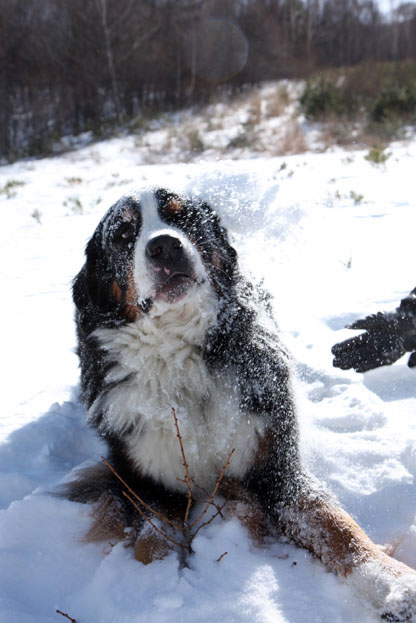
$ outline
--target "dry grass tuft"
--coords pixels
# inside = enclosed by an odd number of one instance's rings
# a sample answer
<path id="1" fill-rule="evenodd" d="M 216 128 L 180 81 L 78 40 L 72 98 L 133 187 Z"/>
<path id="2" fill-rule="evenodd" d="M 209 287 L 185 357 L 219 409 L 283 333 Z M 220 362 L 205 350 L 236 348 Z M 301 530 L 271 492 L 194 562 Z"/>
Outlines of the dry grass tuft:
<path id="1" fill-rule="evenodd" d="M 304 132 L 297 120 L 290 120 L 284 129 L 283 133 L 276 140 L 275 145 L 268 147 L 272 147 L 273 154 L 278 156 L 290 154 L 298 154 L 303 153 L 308 150 L 308 146 Z"/>

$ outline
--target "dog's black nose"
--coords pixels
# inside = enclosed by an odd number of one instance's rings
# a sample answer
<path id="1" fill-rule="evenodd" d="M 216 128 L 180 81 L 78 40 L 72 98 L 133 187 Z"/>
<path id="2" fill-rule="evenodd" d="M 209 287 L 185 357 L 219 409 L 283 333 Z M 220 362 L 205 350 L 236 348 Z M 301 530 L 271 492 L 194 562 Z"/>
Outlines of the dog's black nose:
<path id="1" fill-rule="evenodd" d="M 174 262 L 183 257 L 184 253 L 183 246 L 180 240 L 173 236 L 166 234 L 162 234 L 151 239 L 146 246 L 146 256 L 154 262 L 164 263 L 168 261 Z"/>
<path id="2" fill-rule="evenodd" d="M 151 239 L 147 244 L 145 252 L 148 260 L 153 266 L 156 271 L 162 267 L 174 272 L 190 273 L 190 259 L 182 243 L 179 238 L 166 234 L 162 234 Z"/>

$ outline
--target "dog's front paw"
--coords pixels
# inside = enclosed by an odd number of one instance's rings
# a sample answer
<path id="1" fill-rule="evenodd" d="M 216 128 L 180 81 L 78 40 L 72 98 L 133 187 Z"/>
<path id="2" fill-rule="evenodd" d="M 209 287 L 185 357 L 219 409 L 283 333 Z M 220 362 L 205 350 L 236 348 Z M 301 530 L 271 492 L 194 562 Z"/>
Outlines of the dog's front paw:
<path id="1" fill-rule="evenodd" d="M 416 571 L 397 561 L 381 553 L 376 559 L 364 562 L 357 566 L 349 577 L 352 583 L 365 599 L 370 600 L 383 620 L 392 623 L 416 623 Z"/>
<path id="2" fill-rule="evenodd" d="M 169 554 L 172 549 L 172 545 L 161 533 L 157 532 L 146 524 L 138 536 L 134 544 L 134 549 L 135 559 L 145 565 L 149 564 L 156 560 L 162 560 Z"/>
<path id="3" fill-rule="evenodd" d="M 409 574 L 404 574 L 396 578 L 389 593 L 386 598 L 381 617 L 383 620 L 393 623 L 411 622 L 416 623 L 416 572 Z"/>

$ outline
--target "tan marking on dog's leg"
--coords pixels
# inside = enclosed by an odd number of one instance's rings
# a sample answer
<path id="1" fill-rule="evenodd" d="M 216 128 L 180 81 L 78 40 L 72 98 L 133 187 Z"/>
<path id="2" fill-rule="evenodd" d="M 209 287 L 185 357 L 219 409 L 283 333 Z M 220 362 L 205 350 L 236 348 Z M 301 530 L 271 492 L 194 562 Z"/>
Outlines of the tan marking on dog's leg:
<path id="1" fill-rule="evenodd" d="M 145 530 L 137 539 L 134 547 L 135 559 L 143 564 L 149 564 L 155 560 L 162 560 L 168 555 L 172 548 L 168 542 L 163 536 L 152 530 Z"/>
<path id="2" fill-rule="evenodd" d="M 266 537 L 272 535 L 274 531 L 269 518 L 262 509 L 256 495 L 250 492 L 238 482 L 231 478 L 224 478 L 221 485 L 220 493 L 228 499 L 225 504 L 223 514 L 224 519 L 236 517 L 246 528 L 252 541 L 257 545 L 262 545 Z"/>
<path id="3" fill-rule="evenodd" d="M 298 544 L 306 548 L 318 557 L 330 570 L 346 577 L 363 563 L 374 561 L 379 563 L 393 575 L 397 577 L 404 573 L 413 573 L 410 568 L 386 555 L 365 533 L 352 518 L 350 515 L 333 503 L 322 499 L 310 497 L 302 500 L 289 509 L 282 512 L 281 519 L 285 533 Z"/>
<path id="4" fill-rule="evenodd" d="M 266 537 L 271 535 L 272 530 L 266 517 L 258 505 L 254 501 L 242 501 L 234 500 L 228 502 L 225 507 L 225 511 L 224 518 L 227 520 L 235 516 L 247 530 L 250 538 L 254 543 L 254 544 L 259 546 L 263 545 Z"/>
<path id="5" fill-rule="evenodd" d="M 118 498 L 107 492 L 102 494 L 96 503 L 92 506 L 92 514 L 93 522 L 87 534 L 83 540 L 86 542 L 95 542 L 116 540 L 119 541 L 125 539 L 125 530 L 126 526 L 122 512 L 120 509 L 120 504 Z"/>

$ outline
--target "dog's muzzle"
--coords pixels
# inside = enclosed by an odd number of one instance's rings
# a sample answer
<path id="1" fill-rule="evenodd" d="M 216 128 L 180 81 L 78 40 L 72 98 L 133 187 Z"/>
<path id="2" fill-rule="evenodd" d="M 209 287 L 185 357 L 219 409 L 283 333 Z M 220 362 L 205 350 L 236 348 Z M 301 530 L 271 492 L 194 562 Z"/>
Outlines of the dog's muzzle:
<path id="1" fill-rule="evenodd" d="M 146 246 L 145 253 L 147 266 L 154 282 L 155 290 L 155 299 L 159 298 L 168 302 L 173 303 L 181 299 L 196 280 L 195 268 L 188 252 L 178 237 L 167 234 L 162 234 L 150 239 Z"/>

